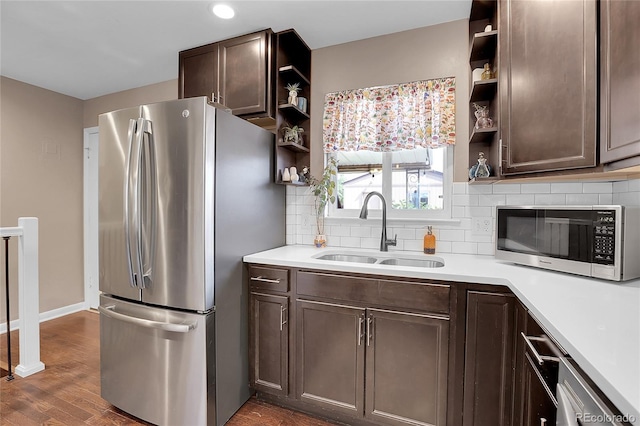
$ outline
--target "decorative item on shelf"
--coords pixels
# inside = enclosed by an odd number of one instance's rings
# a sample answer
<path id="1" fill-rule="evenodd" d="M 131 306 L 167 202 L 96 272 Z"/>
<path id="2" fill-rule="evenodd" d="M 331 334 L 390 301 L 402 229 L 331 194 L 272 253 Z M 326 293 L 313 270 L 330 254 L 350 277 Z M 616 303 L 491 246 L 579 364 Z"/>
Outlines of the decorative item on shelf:
<path id="1" fill-rule="evenodd" d="M 304 166 L 300 174 L 299 173 L 299 178 L 301 183 L 305 183 L 309 182 L 310 173 L 309 168 L 308 166 Z"/>
<path id="2" fill-rule="evenodd" d="M 290 172 L 288 168 L 284 168 L 283 172 L 282 173 L 282 181 L 285 182 L 290 182 L 291 180 Z"/>
<path id="3" fill-rule="evenodd" d="M 298 100 L 297 105 L 300 110 L 305 113 L 307 112 L 307 98 L 303 97 L 298 97 Z"/>
<path id="4" fill-rule="evenodd" d="M 489 32 L 492 31 L 493 27 L 492 29 L 492 24 L 489 24 L 485 26 L 484 30 L 485 32 Z"/>
<path id="5" fill-rule="evenodd" d="M 481 75 L 481 80 L 488 80 L 493 78 L 493 73 L 491 69 L 491 67 L 489 63 L 486 63 L 485 62 L 483 71 Z"/>
<path id="6" fill-rule="evenodd" d="M 315 198 L 314 202 L 316 218 L 316 229 L 317 233 L 314 241 L 314 245 L 319 248 L 326 247 L 326 236 L 324 232 L 324 218 L 325 208 L 328 202 L 334 203 L 336 199 L 335 193 L 336 183 L 334 178 L 337 173 L 337 159 L 330 157 L 325 167 L 321 178 L 319 179 L 309 174 L 307 180 L 310 185 L 310 190 Z"/>
<path id="7" fill-rule="evenodd" d="M 297 106 L 298 101 L 297 100 L 298 91 L 302 90 L 300 89 L 300 83 L 290 83 L 286 85 L 285 89 L 289 92 L 288 97 L 288 103 Z"/>
<path id="8" fill-rule="evenodd" d="M 472 81 L 474 82 L 482 80 L 482 74 L 484 70 L 484 68 L 475 68 L 472 72 Z"/>
<path id="9" fill-rule="evenodd" d="M 486 178 L 490 177 L 491 173 L 491 166 L 487 164 L 487 161 L 485 157 L 483 152 L 480 152 L 478 160 L 476 165 L 472 166 L 469 171 L 469 178 L 472 179 L 482 178 Z"/>
<path id="10" fill-rule="evenodd" d="M 476 111 L 474 113 L 476 120 L 475 129 L 482 129 L 489 128 L 493 127 L 493 120 L 489 116 L 489 111 L 486 105 L 481 105 L 474 103 L 473 105 Z"/>
<path id="11" fill-rule="evenodd" d="M 303 144 L 302 141 L 301 135 L 304 131 L 304 129 L 296 125 L 292 126 L 286 125 L 282 127 L 283 137 L 283 143 L 290 143 Z"/>
<path id="12" fill-rule="evenodd" d="M 299 176 L 297 172 L 297 168 L 293 166 L 289 168 L 290 172 L 290 179 L 292 183 L 297 183 L 299 180 Z"/>

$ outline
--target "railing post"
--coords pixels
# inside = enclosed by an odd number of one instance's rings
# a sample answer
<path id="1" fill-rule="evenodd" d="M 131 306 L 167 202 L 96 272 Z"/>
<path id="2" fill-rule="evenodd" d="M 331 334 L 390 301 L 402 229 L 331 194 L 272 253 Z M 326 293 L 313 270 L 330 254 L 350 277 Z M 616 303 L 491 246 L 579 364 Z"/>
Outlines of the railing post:
<path id="1" fill-rule="evenodd" d="M 19 241 L 18 259 L 19 257 L 19 278 L 18 282 L 19 290 L 19 308 L 20 330 L 19 334 L 20 356 L 20 363 L 15 369 L 15 373 L 21 377 L 25 377 L 45 369 L 45 365 L 40 360 L 39 305 L 39 279 L 38 256 L 38 219 L 33 217 L 18 218 L 18 226 L 24 231 Z"/>

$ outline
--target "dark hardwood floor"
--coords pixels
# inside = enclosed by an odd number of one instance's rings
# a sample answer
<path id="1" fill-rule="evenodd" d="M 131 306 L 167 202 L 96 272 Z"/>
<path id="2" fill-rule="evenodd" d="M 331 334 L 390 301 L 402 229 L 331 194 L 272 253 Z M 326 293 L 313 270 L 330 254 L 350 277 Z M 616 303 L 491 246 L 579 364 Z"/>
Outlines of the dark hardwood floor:
<path id="1" fill-rule="evenodd" d="M 144 425 L 148 424 L 125 413 L 100 398 L 99 347 L 99 314 L 85 311 L 41 323 L 41 359 L 45 364 L 45 370 L 25 378 L 15 376 L 14 381 L 7 381 L 6 377 L 0 378 L 0 425 L 17 425 L 21 426 L 36 425 Z M 331 424 L 290 410 L 274 406 L 251 398 L 226 425 L 233 426 L 263 425 L 268 426 L 327 426 Z M 18 332 L 11 332 L 12 360 L 14 366 L 19 363 Z M 2 335 L 0 339 L 0 364 L 6 369 L 6 336 Z"/>

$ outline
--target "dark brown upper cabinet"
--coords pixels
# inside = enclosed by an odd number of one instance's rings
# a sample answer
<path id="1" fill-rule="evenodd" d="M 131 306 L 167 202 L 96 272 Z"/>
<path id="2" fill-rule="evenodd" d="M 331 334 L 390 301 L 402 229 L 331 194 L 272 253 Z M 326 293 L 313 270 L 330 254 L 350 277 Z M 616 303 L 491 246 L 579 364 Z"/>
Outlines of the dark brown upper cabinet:
<path id="1" fill-rule="evenodd" d="M 597 1 L 559 1 L 555 2 L 503 0 L 499 2 L 500 34 L 499 48 L 500 62 L 499 82 L 501 103 L 500 122 L 502 145 L 502 174 L 507 175 L 564 170 L 596 166 L 597 96 Z"/>
<path id="2" fill-rule="evenodd" d="M 275 62 L 273 56 L 275 38 L 270 29 L 179 52 L 179 99 L 198 96 L 207 96 L 210 101 L 218 103 L 230 109 L 234 115 L 242 116 L 247 119 L 270 119 L 271 123 L 275 122 L 274 105 L 274 74 Z"/>
<path id="3" fill-rule="evenodd" d="M 601 49 L 600 72 L 600 110 L 601 118 L 600 141 L 601 163 L 614 163 L 611 167 L 616 169 L 640 164 L 640 49 L 638 45 L 640 38 L 640 1 L 621 1 L 601 0 L 600 5 L 600 45 Z"/>

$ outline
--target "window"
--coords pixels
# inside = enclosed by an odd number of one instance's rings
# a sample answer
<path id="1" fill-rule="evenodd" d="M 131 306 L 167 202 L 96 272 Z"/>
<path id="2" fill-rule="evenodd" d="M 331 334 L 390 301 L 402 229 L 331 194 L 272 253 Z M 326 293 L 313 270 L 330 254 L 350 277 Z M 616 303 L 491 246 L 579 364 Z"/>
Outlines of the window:
<path id="1" fill-rule="evenodd" d="M 336 157 L 338 165 L 337 183 L 338 201 L 330 210 L 330 216 L 353 217 L 361 207 L 367 193 L 374 191 L 382 193 L 387 203 L 388 217 L 405 218 L 450 218 L 450 201 L 443 195 L 451 193 L 452 173 L 452 146 L 455 142 L 455 78 L 443 78 L 395 85 L 352 90 L 326 94 L 323 118 L 323 141 L 325 154 Z M 381 208 L 382 201 L 376 198 L 370 200 L 370 209 Z"/>
<path id="2" fill-rule="evenodd" d="M 330 208 L 329 217 L 357 217 L 357 213 L 361 208 L 364 199 L 369 192 L 376 191 L 382 193 L 387 201 L 389 217 L 410 219 L 427 218 L 450 218 L 450 199 L 444 196 L 451 193 L 450 188 L 452 181 L 452 164 L 447 164 L 452 155 L 452 148 L 440 147 L 438 148 L 418 148 L 413 150 L 386 152 L 360 151 L 343 151 L 333 154 L 338 160 L 337 187 L 337 202 Z M 369 208 L 373 210 L 381 208 L 381 201 L 375 196 L 369 202 Z"/>

